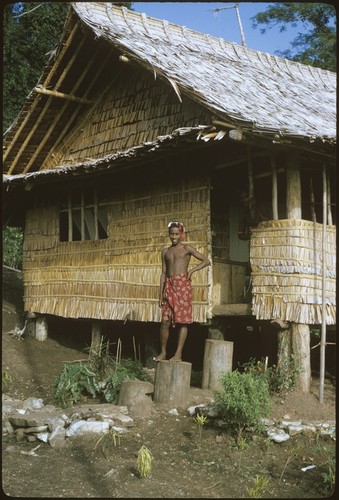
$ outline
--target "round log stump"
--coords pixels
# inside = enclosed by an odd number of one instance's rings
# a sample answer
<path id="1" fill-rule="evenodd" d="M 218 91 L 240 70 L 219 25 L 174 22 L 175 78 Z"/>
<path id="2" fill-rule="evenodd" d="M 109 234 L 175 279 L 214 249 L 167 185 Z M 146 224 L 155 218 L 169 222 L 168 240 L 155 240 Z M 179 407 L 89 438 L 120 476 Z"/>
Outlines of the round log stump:
<path id="1" fill-rule="evenodd" d="M 138 417 L 150 417 L 153 405 L 152 396 L 154 389 L 154 387 L 152 383 L 146 381 L 134 380 L 123 380 L 119 393 L 118 406 L 126 406 L 133 416 Z"/>
<path id="2" fill-rule="evenodd" d="M 222 340 L 206 339 L 203 366 L 202 385 L 202 389 L 218 390 L 222 389 L 220 378 L 223 373 L 232 371 L 233 349 L 233 342 L 225 341 Z"/>
<path id="3" fill-rule="evenodd" d="M 167 403 L 171 405 L 181 407 L 188 403 L 192 364 L 187 362 L 169 361 L 164 360 L 156 363 L 154 395 L 154 401 L 160 403 Z"/>

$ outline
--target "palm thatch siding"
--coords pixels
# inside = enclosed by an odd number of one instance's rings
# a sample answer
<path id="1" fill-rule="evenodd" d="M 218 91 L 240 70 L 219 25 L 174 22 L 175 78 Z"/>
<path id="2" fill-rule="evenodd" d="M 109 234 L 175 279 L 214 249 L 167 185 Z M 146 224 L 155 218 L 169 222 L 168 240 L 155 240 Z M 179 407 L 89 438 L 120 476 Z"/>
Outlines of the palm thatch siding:
<path id="1" fill-rule="evenodd" d="M 130 189 L 127 194 L 122 191 L 108 202 L 108 238 L 94 241 L 59 242 L 58 206 L 28 210 L 24 244 L 24 260 L 25 310 L 43 314 L 50 314 L 72 318 L 88 318 L 114 320 L 160 321 L 160 310 L 158 303 L 162 248 L 170 244 L 167 226 L 170 217 L 184 221 L 189 231 L 188 241 L 202 253 L 210 256 L 209 182 L 199 177 L 185 181 L 181 179 L 172 183 L 164 182 L 156 187 Z M 194 275 L 193 283 L 193 320 L 204 323 L 208 317 L 210 280 L 208 268 Z"/>
<path id="2" fill-rule="evenodd" d="M 253 229 L 250 245 L 250 257 L 252 269 L 252 289 L 253 295 L 252 310 L 257 319 L 280 319 L 303 324 L 321 324 L 322 320 L 322 224 L 304 220 L 278 220 L 262 222 L 257 228 Z M 326 324 L 336 324 L 336 231 L 335 226 L 327 226 L 326 255 Z"/>
<path id="3" fill-rule="evenodd" d="M 98 87 L 96 96 L 93 100 L 93 105 L 82 114 L 79 124 L 49 156 L 43 167 L 49 169 L 61 164 L 65 166 L 101 158 L 118 151 L 124 151 L 134 146 L 153 141 L 158 137 L 171 133 L 179 123 L 186 127 L 190 127 L 198 123 L 210 123 L 211 115 L 204 110 L 202 106 L 191 101 L 180 102 L 174 92 L 169 93 L 168 86 L 159 80 L 155 80 L 154 76 L 120 63 L 117 71 L 119 78 L 112 78 L 110 67 L 106 70 L 108 74 L 104 82 Z"/>

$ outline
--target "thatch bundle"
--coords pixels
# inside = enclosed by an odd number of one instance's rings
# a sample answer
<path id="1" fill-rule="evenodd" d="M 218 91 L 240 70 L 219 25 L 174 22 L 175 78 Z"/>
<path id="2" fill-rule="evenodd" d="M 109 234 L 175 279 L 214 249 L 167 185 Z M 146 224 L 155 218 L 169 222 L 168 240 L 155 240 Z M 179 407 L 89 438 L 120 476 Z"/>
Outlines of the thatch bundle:
<path id="1" fill-rule="evenodd" d="M 252 289 L 253 295 L 252 310 L 257 319 L 279 319 L 307 324 L 321 324 L 323 312 L 322 308 L 323 268 L 322 243 L 322 224 L 304 220 L 278 220 L 262 222 L 257 228 L 253 229 L 250 246 L 250 255 L 252 271 Z M 336 231 L 335 226 L 326 226 L 325 256 L 325 287 L 326 303 L 324 312 L 327 324 L 336 324 Z"/>
<path id="2" fill-rule="evenodd" d="M 108 219 L 108 238 L 94 241 L 59 242 L 59 212 L 57 206 L 28 211 L 25 238 L 24 282 L 25 286 L 25 310 L 74 318 L 80 317 L 115 320 L 160 321 L 160 310 L 158 303 L 162 248 L 170 244 L 167 226 L 170 218 L 183 221 L 189 230 L 188 241 L 203 254 L 209 255 L 208 237 L 209 233 L 209 186 L 199 180 L 192 180 L 171 191 L 168 187 L 152 190 L 152 196 L 134 192 L 120 194 L 120 199 L 115 198 L 107 201 Z M 193 276 L 193 319 L 198 322 L 206 321 L 209 302 L 209 272 L 206 268 Z M 196 264 L 194 257 L 191 262 L 192 266 Z"/>

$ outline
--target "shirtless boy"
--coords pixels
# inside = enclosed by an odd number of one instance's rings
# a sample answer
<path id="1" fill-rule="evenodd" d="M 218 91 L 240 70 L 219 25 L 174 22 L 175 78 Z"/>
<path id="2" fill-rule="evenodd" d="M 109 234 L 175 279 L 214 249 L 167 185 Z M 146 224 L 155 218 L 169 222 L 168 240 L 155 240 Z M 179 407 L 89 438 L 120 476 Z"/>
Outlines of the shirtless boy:
<path id="1" fill-rule="evenodd" d="M 161 352 L 155 359 L 156 362 L 166 359 L 166 350 L 169 334 L 169 327 L 178 324 L 179 328 L 177 349 L 170 361 L 181 361 L 183 349 L 187 335 L 188 330 L 187 325 L 192 323 L 192 293 L 191 278 L 193 273 L 211 264 L 210 260 L 200 253 L 194 248 L 188 244 L 184 244 L 182 240 L 185 230 L 182 223 L 177 221 L 168 223 L 169 237 L 171 241 L 171 246 L 167 247 L 162 250 L 162 271 L 160 280 L 159 301 L 159 305 L 162 310 L 162 316 L 160 330 L 160 338 Z M 188 271 L 191 255 L 201 262 Z"/>

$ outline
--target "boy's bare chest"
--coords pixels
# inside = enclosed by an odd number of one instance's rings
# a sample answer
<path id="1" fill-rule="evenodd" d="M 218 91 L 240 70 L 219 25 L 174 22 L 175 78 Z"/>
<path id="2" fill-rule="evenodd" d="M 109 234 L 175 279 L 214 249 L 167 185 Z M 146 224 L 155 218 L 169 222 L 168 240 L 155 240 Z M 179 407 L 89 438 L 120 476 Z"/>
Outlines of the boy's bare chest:
<path id="1" fill-rule="evenodd" d="M 187 259 L 189 255 L 185 247 L 173 247 L 175 248 L 170 247 L 167 251 L 165 257 L 167 262 L 174 262 L 180 260 L 185 260 Z"/>

